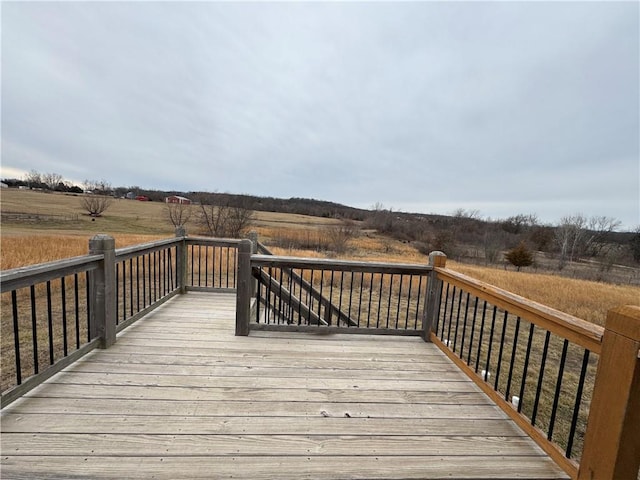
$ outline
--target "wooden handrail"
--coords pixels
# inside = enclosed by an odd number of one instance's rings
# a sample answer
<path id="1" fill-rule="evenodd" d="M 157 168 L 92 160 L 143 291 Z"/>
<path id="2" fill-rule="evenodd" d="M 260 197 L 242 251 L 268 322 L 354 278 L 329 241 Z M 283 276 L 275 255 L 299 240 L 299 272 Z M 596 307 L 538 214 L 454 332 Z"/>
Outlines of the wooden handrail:
<path id="1" fill-rule="evenodd" d="M 601 352 L 604 328 L 560 311 L 467 276 L 447 269 L 436 268 L 438 278 L 465 291 L 470 293 L 530 322 L 597 354 Z"/>
<path id="2" fill-rule="evenodd" d="M 291 267 L 303 269 L 321 269 L 339 271 L 347 271 L 371 273 L 398 274 L 426 274 L 432 270 L 432 267 L 428 265 L 372 262 L 363 262 L 344 260 L 293 257 L 283 256 L 260 255 L 253 255 L 251 259 L 252 265 L 258 267 Z"/>
<path id="3" fill-rule="evenodd" d="M 98 254 L 94 255 L 86 255 L 24 267 L 20 267 L 0 272 L 0 294 L 21 288 L 27 287 L 36 283 L 41 283 L 61 277 L 92 270 L 98 268 L 103 259 L 103 255 Z"/>

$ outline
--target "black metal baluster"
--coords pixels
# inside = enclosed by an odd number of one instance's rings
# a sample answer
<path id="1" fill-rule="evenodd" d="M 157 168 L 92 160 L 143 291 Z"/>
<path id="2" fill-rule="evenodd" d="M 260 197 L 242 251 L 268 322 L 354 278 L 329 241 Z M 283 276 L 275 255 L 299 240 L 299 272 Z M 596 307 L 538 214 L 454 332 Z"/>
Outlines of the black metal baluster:
<path id="1" fill-rule="evenodd" d="M 540 366 L 538 379 L 535 398 L 533 408 L 531 419 L 531 424 L 535 425 L 539 403 L 541 393 L 546 362 L 550 338 L 551 332 L 546 330 L 545 339 Z"/>
<path id="2" fill-rule="evenodd" d="M 392 272 L 391 276 L 389 288 L 389 292 L 387 306 L 387 313 L 386 324 L 385 328 L 389 328 L 390 315 L 391 307 L 391 303 L 392 291 L 394 279 L 394 275 Z"/>
<path id="3" fill-rule="evenodd" d="M 232 262 L 233 268 L 231 269 L 232 275 L 232 288 L 237 288 L 236 280 L 237 260 L 237 250 L 235 247 L 233 250 L 233 264 Z"/>
<path id="4" fill-rule="evenodd" d="M 459 358 L 463 359 L 464 353 L 464 348 L 466 337 L 467 325 L 468 319 L 469 305 L 470 293 L 467 292 L 465 302 L 464 316 L 463 325 L 462 336 L 460 346 Z"/>
<path id="5" fill-rule="evenodd" d="M 474 304 L 472 320 L 471 333 L 469 342 L 467 360 L 467 364 L 470 365 L 471 363 L 471 354 L 473 349 L 475 333 L 476 322 L 478 302 L 479 300 L 477 296 L 474 296 L 475 300 L 474 299 Z M 462 349 L 461 354 L 462 356 Z"/>
<path id="6" fill-rule="evenodd" d="M 481 325 L 479 335 L 477 354 L 476 355 L 475 370 L 476 374 L 478 372 L 479 364 L 481 356 L 482 348 L 482 344 L 484 336 L 485 325 L 487 305 L 487 301 L 483 301 L 483 305 L 481 321 Z"/>
<path id="7" fill-rule="evenodd" d="M 579 381 L 576 393 L 576 398 L 574 404 L 574 408 L 567 446 L 566 453 L 566 458 L 571 458 L 576 429 L 579 416 L 579 412 L 581 404 L 582 396 L 586 374 L 590 353 L 589 349 L 585 349 L 583 356 L 583 360 L 581 370 Z"/>
<path id="8" fill-rule="evenodd" d="M 456 286 L 454 285 L 451 291 L 451 311 L 449 311 L 449 328 L 447 331 L 447 338 L 443 341 L 445 341 L 447 346 L 452 350 L 454 344 L 451 340 L 451 328 L 453 325 L 453 308 L 456 302 Z M 462 301 L 460 295 L 462 295 L 462 290 L 458 295 L 459 298 L 458 303 L 458 312 L 456 316 L 459 317 L 460 313 L 460 305 Z M 456 322 L 456 328 L 457 330 L 457 325 L 459 318 Z M 449 287 L 447 284 L 447 290 Z"/>
<path id="9" fill-rule="evenodd" d="M 449 305 L 449 290 L 450 284 L 447 283 L 447 289 L 445 290 L 444 301 L 444 310 L 442 313 L 442 322 L 438 322 L 438 327 L 440 331 L 436 332 L 440 339 L 444 341 L 444 332 L 445 326 L 447 322 L 447 308 Z M 427 288 L 429 288 L 429 282 L 427 279 Z M 442 285 L 444 291 L 444 282 Z M 451 308 L 453 309 L 453 305 Z"/>
<path id="10" fill-rule="evenodd" d="M 328 309 L 328 314 L 326 314 L 326 320 L 329 326 L 333 325 L 332 324 L 332 317 L 333 313 L 332 309 L 333 299 L 333 294 L 334 272 L 335 272 L 332 268 L 330 278 L 330 285 L 329 300 L 328 304 L 326 308 Z"/>
<path id="11" fill-rule="evenodd" d="M 422 285 L 422 280 L 423 278 L 421 274 L 419 277 L 418 275 L 418 293 L 416 301 L 416 314 L 414 322 L 414 327 L 417 331 L 418 327 L 418 321 L 421 302 L 420 304 L 421 297 Z M 436 325 L 436 337 L 438 334 L 438 330 L 440 326 L 440 323 L 444 323 L 444 321 L 442 322 L 437 322 Z M 440 292 L 440 296 L 441 294 L 443 292 Z"/>
<path id="12" fill-rule="evenodd" d="M 147 272 L 148 274 L 148 293 L 149 293 L 147 305 L 151 305 L 154 301 L 152 293 L 152 286 L 154 278 L 152 274 L 152 268 L 151 253 L 147 254 L 148 266 Z"/>
<path id="13" fill-rule="evenodd" d="M 220 247 L 218 250 L 220 251 L 220 260 L 218 263 L 219 277 L 220 279 L 219 284 L 221 288 L 222 286 L 222 248 L 224 247 Z M 227 252 L 229 251 L 229 247 L 227 247 Z"/>
<path id="14" fill-rule="evenodd" d="M 146 305 L 146 289 L 147 291 L 146 282 L 146 269 L 145 258 L 143 254 L 142 259 L 142 289 L 143 309 Z"/>
<path id="15" fill-rule="evenodd" d="M 399 289 L 397 306 L 396 313 L 396 317 L 395 326 L 396 330 L 398 328 L 398 324 L 401 306 L 402 288 L 403 284 L 404 276 L 403 274 L 400 274 Z M 406 325 L 406 319 L 405 321 L 405 327 Z"/>
<path id="16" fill-rule="evenodd" d="M 407 297 L 407 305 L 405 315 L 405 330 L 407 330 L 409 322 L 410 314 L 411 295 L 412 287 L 413 276 L 414 275 L 410 274 L 409 279 L 409 285 Z"/>
<path id="17" fill-rule="evenodd" d="M 225 275 L 226 279 L 226 288 L 229 288 L 229 273 L 230 267 L 229 269 L 230 261 L 230 247 L 226 247 L 226 271 Z"/>
<path id="18" fill-rule="evenodd" d="M 49 360 L 51 366 L 55 362 L 54 348 L 54 340 L 52 308 L 51 293 L 51 282 L 47 280 L 46 285 L 47 311 L 48 338 L 49 344 Z"/>
<path id="19" fill-rule="evenodd" d="M 61 296 L 62 312 L 63 334 L 63 349 L 65 358 L 68 354 L 67 328 L 67 321 L 66 302 L 65 279 L 64 277 L 61 277 Z"/>
<path id="20" fill-rule="evenodd" d="M 350 319 L 351 317 L 352 304 L 353 290 L 353 281 L 354 273 L 352 270 L 350 273 L 350 281 L 349 300 L 348 315 Z M 359 318 L 358 320 L 358 327 L 359 325 Z"/>
<path id="21" fill-rule="evenodd" d="M 364 272 L 360 272 L 360 290 L 359 294 L 358 311 L 358 326 L 360 326 L 361 311 L 362 301 L 362 295 L 364 280 Z"/>
<path id="22" fill-rule="evenodd" d="M 197 282 L 197 286 L 201 286 L 201 276 L 202 272 L 201 265 L 202 255 L 201 250 L 202 246 L 199 244 L 198 246 L 197 244 L 198 250 L 198 254 L 197 258 L 198 262 L 197 269 L 198 267 Z"/>
<path id="23" fill-rule="evenodd" d="M 567 353 L 569 342 L 566 338 L 563 343 L 563 348 L 559 368 L 554 397 L 547 438 L 548 440 L 552 440 L 553 432 L 554 430 L 557 411 L 561 389 L 562 382 Z"/>
<path id="24" fill-rule="evenodd" d="M 488 381 L 490 369 L 490 365 L 492 350 L 493 338 L 495 329 L 495 325 L 497 312 L 497 308 L 495 305 L 493 308 L 492 319 L 489 342 L 488 348 L 487 357 L 485 368 L 485 373 L 483 377 L 483 381 Z"/>
<path id="25" fill-rule="evenodd" d="M 265 323 L 267 324 L 271 323 L 270 321 L 272 305 L 271 293 L 272 267 L 268 267 L 268 282 L 266 286 L 266 294 L 265 317 Z"/>
<path id="26" fill-rule="evenodd" d="M 503 355 L 504 344 L 506 333 L 506 329 L 508 318 L 508 311 L 505 310 L 503 320 L 501 335 L 500 345 L 497 364 L 495 381 L 494 386 L 494 390 L 498 390 L 499 379 L 500 375 Z"/>
<path id="27" fill-rule="evenodd" d="M 32 342 L 33 352 L 34 374 L 37 374 L 39 371 L 38 352 L 37 329 L 37 315 L 36 308 L 35 289 L 35 285 L 31 285 L 30 288 L 31 319 L 32 321 Z"/>
<path id="28" fill-rule="evenodd" d="M 116 325 L 120 324 L 119 323 L 119 317 L 120 301 L 119 292 L 120 288 L 119 281 L 119 264 L 120 263 L 116 262 L 115 267 L 115 293 L 116 303 L 115 307 Z M 89 341 L 91 340 L 90 338 Z"/>
<path id="29" fill-rule="evenodd" d="M 339 312 L 339 316 L 342 311 L 343 290 L 344 288 L 344 272 L 342 269 L 340 272 L 340 284 L 339 299 L 339 303 L 338 307 L 340 314 Z M 337 323 L 338 325 L 340 324 L 340 320 L 339 318 Z M 347 323 L 347 327 L 349 327 L 351 323 Z"/>
<path id="30" fill-rule="evenodd" d="M 455 330 L 452 351 L 455 353 L 458 339 L 459 324 L 461 308 L 462 304 L 462 296 L 463 292 L 461 289 L 458 293 L 458 304 L 456 314 Z M 451 345 L 451 340 L 450 343 Z"/>
<path id="31" fill-rule="evenodd" d="M 513 371 L 515 363 L 515 359 L 518 345 L 518 341 L 519 329 L 521 319 L 519 315 L 516 320 L 513 342 L 513 346 L 511 354 L 509 370 L 507 382 L 505 395 L 505 399 L 509 400 L 510 393 L 510 389 L 513 377 Z"/>
<path id="32" fill-rule="evenodd" d="M 157 269 L 157 251 L 154 251 L 153 254 L 152 267 L 153 289 L 152 293 L 153 303 L 154 303 L 158 300 L 157 293 L 158 274 Z"/>
<path id="33" fill-rule="evenodd" d="M 168 249 L 169 269 L 169 275 L 171 284 L 170 285 L 170 290 L 172 291 L 176 289 L 178 284 L 178 270 L 176 266 L 177 260 L 177 247 L 175 248 L 176 254 L 172 256 L 172 249 L 170 248 Z"/>
<path id="34" fill-rule="evenodd" d="M 194 254 L 195 246 L 193 245 L 190 246 L 191 254 L 191 286 L 195 285 L 194 284 L 194 270 L 195 266 L 194 261 Z M 164 255 L 164 250 L 163 253 Z M 164 292 L 163 295 L 164 297 Z"/>
<path id="35" fill-rule="evenodd" d="M 371 319 L 371 313 L 372 297 L 374 285 L 374 274 L 370 272 L 370 282 L 369 293 L 367 317 L 367 327 L 371 326 L 370 325 Z"/>
<path id="36" fill-rule="evenodd" d="M 532 322 L 530 325 L 529 334 L 525 356 L 525 360 L 524 361 L 522 379 L 520 387 L 518 407 L 517 408 L 518 412 L 521 412 L 524 401 L 524 396 L 529 363 L 532 343 L 533 338 L 535 326 Z"/>
<path id="37" fill-rule="evenodd" d="M 283 273 L 282 268 L 279 268 L 279 283 L 278 304 L 278 322 L 276 323 L 280 324 L 283 319 L 282 316 L 282 287 L 283 277 L 282 279 Z"/>
<path id="38" fill-rule="evenodd" d="M 13 334 L 14 332 L 14 347 L 17 385 L 20 385 L 22 382 L 21 367 L 20 350 L 19 329 L 18 315 L 17 300 L 17 294 L 16 290 L 12 290 L 11 294 L 12 302 Z"/>
<path id="39" fill-rule="evenodd" d="M 76 349 L 79 349 L 81 344 L 80 339 L 80 330 L 79 307 L 79 288 L 78 275 L 76 272 L 74 275 L 74 290 L 75 322 L 76 344 Z"/>
<path id="40" fill-rule="evenodd" d="M 89 325 L 91 316 L 91 310 L 90 303 L 91 305 L 90 288 L 90 282 L 89 277 L 90 279 L 89 271 L 85 271 L 85 286 L 86 308 L 87 314 L 86 319 L 87 342 L 91 342 L 91 330 Z M 117 282 L 117 276 L 116 278 L 116 284 Z M 117 318 L 116 321 L 117 324 Z"/>
<path id="41" fill-rule="evenodd" d="M 122 286 L 123 308 L 123 313 L 122 318 L 123 322 L 126 318 L 127 306 L 127 296 L 126 291 L 127 293 L 126 276 L 126 262 L 122 261 L 122 281 L 123 285 Z"/>
<path id="42" fill-rule="evenodd" d="M 382 302 L 384 285 L 383 281 L 384 277 L 384 273 L 380 273 L 380 278 L 379 295 L 378 302 L 377 315 L 376 324 L 376 328 L 379 328 L 380 324 L 380 316 L 382 309 Z"/>
<path id="43" fill-rule="evenodd" d="M 131 257 L 129 260 L 129 276 L 130 304 L 130 316 L 133 316 L 134 310 L 134 304 L 133 283 L 133 260 Z"/>
<path id="44" fill-rule="evenodd" d="M 136 302 L 137 308 L 136 312 L 138 312 L 141 310 L 140 303 L 140 275 L 139 256 L 136 256 Z"/>
<path id="45" fill-rule="evenodd" d="M 209 265 L 209 257 L 208 253 L 209 251 L 209 247 L 205 245 L 205 275 L 204 273 L 205 281 L 205 287 L 208 287 Z M 215 287 L 215 281 L 216 280 L 212 279 L 212 287 Z M 215 247 L 213 247 L 214 252 L 213 252 L 215 255 Z"/>
<path id="46" fill-rule="evenodd" d="M 320 269 L 320 282 L 319 297 L 320 297 L 318 301 L 318 317 L 322 319 L 322 313 L 321 313 L 323 305 L 323 293 L 324 273 L 325 273 L 324 269 Z M 325 305 L 325 309 L 326 311 L 326 307 Z"/>
<path id="47" fill-rule="evenodd" d="M 298 311 L 298 325 L 302 325 L 302 317 L 301 308 L 303 300 L 302 283 L 304 280 L 304 269 L 301 269 L 300 272 L 299 294 Z"/>

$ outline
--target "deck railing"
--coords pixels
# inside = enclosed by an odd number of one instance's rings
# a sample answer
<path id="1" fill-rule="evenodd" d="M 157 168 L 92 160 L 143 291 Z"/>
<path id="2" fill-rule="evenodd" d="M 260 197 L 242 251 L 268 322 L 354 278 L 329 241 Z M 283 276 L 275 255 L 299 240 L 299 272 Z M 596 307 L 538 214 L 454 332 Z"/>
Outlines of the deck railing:
<path id="1" fill-rule="evenodd" d="M 176 238 L 115 250 L 113 238 L 99 235 L 91 239 L 88 256 L 0 272 L 0 292 L 2 296 L 2 407 L 8 404 L 94 348 L 107 348 L 116 341 L 116 334 L 175 295 L 190 290 L 237 291 L 236 335 L 248 335 L 251 330 L 274 330 L 416 335 L 436 344 L 573 478 L 637 478 L 640 459 L 640 320 L 640 307 L 624 307 L 611 311 L 604 329 L 445 268 L 447 258 L 439 252 L 432 253 L 426 265 L 391 264 L 273 256 L 254 236 L 252 240 L 229 240 L 189 237 L 178 231 Z"/>
<path id="2" fill-rule="evenodd" d="M 250 260 L 239 273 L 239 278 L 251 286 L 244 296 L 238 295 L 238 309 L 250 312 L 245 325 L 239 325 L 238 330 L 245 332 L 252 330 L 310 331 L 362 333 L 425 336 L 425 317 L 429 288 L 429 278 L 433 269 L 428 265 L 397 264 L 273 256 L 260 244 L 259 249 L 268 255 L 251 255 Z M 240 255 L 246 255 L 256 246 L 246 243 L 240 247 Z"/>
<path id="3" fill-rule="evenodd" d="M 437 319 L 430 338 L 464 371 L 551 456 L 570 474 L 576 474 L 583 446 L 583 440 L 587 424 L 588 408 L 591 403 L 598 358 L 601 351 L 603 328 L 446 269 L 436 269 L 440 293 Z"/>
<path id="4" fill-rule="evenodd" d="M 258 245 L 262 255 L 254 254 L 256 247 L 247 241 L 240 246 L 239 278 L 236 334 L 248 335 L 251 330 L 317 331 L 350 333 L 421 335 L 439 347 L 573 478 L 597 478 L 609 463 L 625 464 L 615 470 L 636 477 L 640 458 L 640 441 L 630 437 L 640 426 L 629 427 L 629 418 L 637 420 L 640 413 L 628 416 L 628 402 L 638 407 L 640 327 L 629 328 L 640 323 L 640 307 L 626 312 L 625 339 L 635 346 L 635 356 L 629 352 L 627 377 L 620 380 L 626 389 L 618 415 L 627 430 L 619 429 L 619 434 L 627 432 L 621 445 L 630 452 L 608 462 L 593 462 L 602 436 L 588 433 L 593 423 L 604 424 L 602 411 L 609 412 L 606 399 L 599 402 L 597 380 L 617 375 L 598 364 L 608 330 L 471 278 L 446 269 L 446 256 L 440 252 L 431 253 L 428 265 L 406 265 L 279 257 Z M 581 462 L 583 451 L 591 451 L 588 460 Z M 629 371 L 636 373 L 632 382 Z"/>
<path id="5" fill-rule="evenodd" d="M 179 231 L 177 237 L 124 248 L 116 249 L 114 239 L 104 235 L 97 235 L 89 241 L 89 255 L 0 272 L 0 294 L 2 298 L 2 371 L 1 376 L 2 406 L 7 405 L 96 347 L 107 348 L 115 342 L 116 334 L 177 294 L 189 290 L 234 291 L 237 268 L 237 240 L 186 237 Z"/>
<path id="6" fill-rule="evenodd" d="M 240 240 L 230 239 L 216 239 L 197 237 L 186 237 L 186 256 L 189 267 L 186 273 L 186 289 L 196 291 L 206 291 L 214 289 L 220 291 L 235 291 L 236 287 L 237 261 L 237 251 Z"/>

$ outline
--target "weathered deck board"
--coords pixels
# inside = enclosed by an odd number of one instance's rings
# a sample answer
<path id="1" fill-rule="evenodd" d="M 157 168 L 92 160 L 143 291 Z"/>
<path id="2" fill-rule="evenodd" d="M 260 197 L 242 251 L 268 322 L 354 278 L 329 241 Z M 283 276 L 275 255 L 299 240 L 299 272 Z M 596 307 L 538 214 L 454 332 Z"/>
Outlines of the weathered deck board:
<path id="1" fill-rule="evenodd" d="M 2 478 L 249 478 L 254 479 L 345 478 L 566 478 L 562 471 L 473 384 L 462 375 L 437 348 L 416 338 L 256 332 L 248 337 L 234 337 L 234 295 L 193 293 L 175 298 L 119 335 L 117 344 L 105 351 L 95 351 L 2 411 Z"/>

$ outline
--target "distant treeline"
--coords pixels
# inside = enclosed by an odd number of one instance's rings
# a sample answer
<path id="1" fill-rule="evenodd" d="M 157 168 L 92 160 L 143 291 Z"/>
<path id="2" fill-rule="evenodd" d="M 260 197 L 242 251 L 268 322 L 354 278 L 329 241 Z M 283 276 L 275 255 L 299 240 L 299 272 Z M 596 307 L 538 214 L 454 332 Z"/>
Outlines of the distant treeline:
<path id="1" fill-rule="evenodd" d="M 443 250 L 452 258 L 468 257 L 470 250 L 490 264 L 498 261 L 505 250 L 512 249 L 522 241 L 532 250 L 545 252 L 558 256 L 560 269 L 567 262 L 590 258 L 609 263 L 621 263 L 631 265 L 640 263 L 640 229 L 630 232 L 618 232 L 620 222 L 610 217 L 596 217 L 588 218 L 581 215 L 566 216 L 556 225 L 541 224 L 535 214 L 520 214 L 504 219 L 482 219 L 478 211 L 459 210 L 450 215 L 425 214 L 394 211 L 378 203 L 370 209 L 360 209 L 328 201 L 304 198 L 279 198 L 227 193 L 167 191 L 145 189 L 137 186 L 111 188 L 107 182 L 99 182 L 102 187 L 95 189 L 96 182 L 85 181 L 87 186 L 93 186 L 92 191 L 124 198 L 129 194 L 147 197 L 150 201 L 164 202 L 166 197 L 174 195 L 184 196 L 197 204 L 238 208 L 249 210 L 297 214 L 359 222 L 362 227 L 371 229 L 397 240 L 414 243 L 420 251 Z M 34 184 L 34 178 L 29 182 L 13 179 L 2 180 L 10 187 L 25 187 L 65 192 L 82 193 L 82 189 L 43 175 L 50 181 Z"/>

